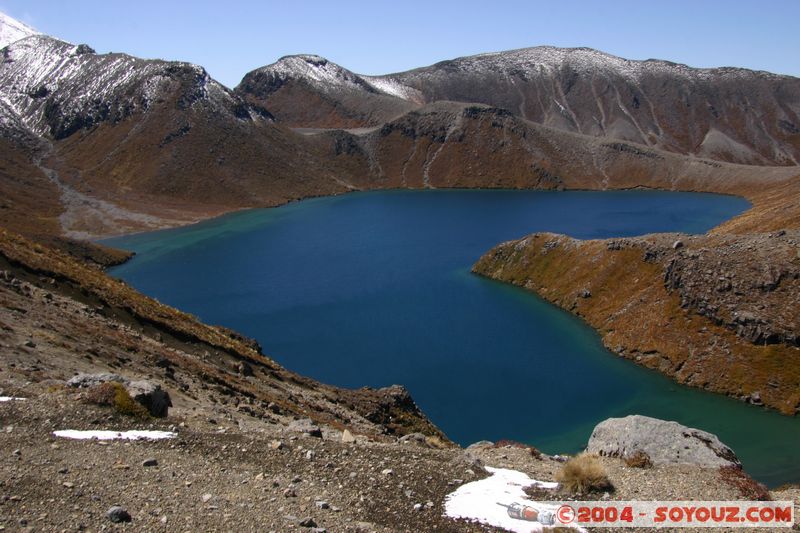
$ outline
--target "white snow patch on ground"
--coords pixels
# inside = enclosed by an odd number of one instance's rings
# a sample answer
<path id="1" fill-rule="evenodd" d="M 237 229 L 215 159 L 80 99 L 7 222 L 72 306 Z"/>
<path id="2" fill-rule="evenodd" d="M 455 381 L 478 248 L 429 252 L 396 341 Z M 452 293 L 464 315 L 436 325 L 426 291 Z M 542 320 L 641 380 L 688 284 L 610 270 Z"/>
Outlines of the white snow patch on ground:
<path id="1" fill-rule="evenodd" d="M 392 78 L 384 77 L 362 76 L 368 83 L 378 90 L 386 94 L 410 101 L 421 101 L 423 98 L 420 92 L 403 84 Z"/>
<path id="2" fill-rule="evenodd" d="M 113 431 L 111 430 L 60 430 L 52 432 L 56 436 L 66 438 L 82 440 L 92 439 L 103 440 L 115 440 L 119 439 L 128 440 L 137 440 L 142 439 L 153 440 L 157 440 L 173 438 L 177 436 L 175 432 L 148 430 Z"/>
<path id="3" fill-rule="evenodd" d="M 506 508 L 497 504 L 509 505 L 516 503 L 555 513 L 558 507 L 539 504 L 528 499 L 523 489 L 533 485 L 552 490 L 558 483 L 537 481 L 518 471 L 489 467 L 485 469 L 492 474 L 489 478 L 463 485 L 445 497 L 445 516 L 455 519 L 465 519 L 516 533 L 531 533 L 544 531 L 543 525 L 539 523 L 511 518 L 508 514 Z M 584 531 L 579 528 L 574 528 L 578 531 Z"/>
<path id="4" fill-rule="evenodd" d="M 22 401 L 26 399 L 25 398 L 17 397 L 4 396 L 0 396 L 0 402 L 18 401 Z"/>

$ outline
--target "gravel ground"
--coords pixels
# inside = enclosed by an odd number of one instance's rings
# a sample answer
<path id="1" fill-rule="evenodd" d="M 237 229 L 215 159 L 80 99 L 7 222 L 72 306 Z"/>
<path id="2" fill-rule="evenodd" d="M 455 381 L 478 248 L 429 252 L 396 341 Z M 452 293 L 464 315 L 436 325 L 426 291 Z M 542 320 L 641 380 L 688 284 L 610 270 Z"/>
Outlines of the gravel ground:
<path id="1" fill-rule="evenodd" d="M 54 387 L 24 401 L 0 402 L 0 450 L 0 526 L 6 531 L 314 531 L 314 526 L 329 531 L 493 531 L 488 527 L 443 518 L 444 497 L 459 486 L 484 476 L 471 457 L 480 458 L 486 465 L 519 470 L 536 479 L 552 481 L 562 463 L 556 457 L 535 457 L 527 448 L 475 446 L 466 452 L 459 449 L 439 450 L 411 443 L 342 442 L 341 434 L 328 429 L 322 439 L 297 433 L 280 424 L 263 424 L 242 429 L 215 426 L 208 422 L 209 413 L 177 409 L 164 421 L 136 423 L 105 408 L 88 405 L 72 390 Z M 616 491 L 608 495 L 596 494 L 589 499 L 641 500 L 703 500 L 742 499 L 737 489 L 720 481 L 717 471 L 686 467 L 629 468 L 618 459 L 602 458 Z M 52 436 L 52 430 L 63 429 L 156 429 L 177 431 L 177 438 L 163 441 L 110 442 L 65 440 Z M 115 505 L 123 506 L 131 515 L 131 523 L 114 524 L 105 515 Z M 799 499 L 800 489 L 788 488 L 774 497 Z M 156 466 L 143 466 L 153 458 Z"/>

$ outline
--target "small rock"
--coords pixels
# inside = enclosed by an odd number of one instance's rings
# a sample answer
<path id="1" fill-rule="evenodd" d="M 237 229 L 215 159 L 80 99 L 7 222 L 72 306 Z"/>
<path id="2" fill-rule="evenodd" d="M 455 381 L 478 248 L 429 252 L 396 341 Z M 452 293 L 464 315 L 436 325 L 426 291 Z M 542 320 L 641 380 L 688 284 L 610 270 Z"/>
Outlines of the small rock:
<path id="1" fill-rule="evenodd" d="M 203 503 L 208 503 L 213 497 L 211 494 L 207 493 L 205 494 L 203 494 L 201 498 Z"/>
<path id="2" fill-rule="evenodd" d="M 471 451 L 465 450 L 451 461 L 451 463 L 465 467 L 469 473 L 471 471 L 473 476 L 477 472 L 485 472 L 483 461 Z"/>
<path id="3" fill-rule="evenodd" d="M 147 458 L 142 462 L 142 466 L 145 467 L 151 467 L 158 466 L 158 463 L 157 459 L 153 458 Z"/>
<path id="4" fill-rule="evenodd" d="M 74 483 L 70 482 L 63 482 L 62 485 L 66 488 L 70 488 L 68 489 L 74 488 Z"/>
<path id="5" fill-rule="evenodd" d="M 116 523 L 131 522 L 132 519 L 131 516 L 126 509 L 120 506 L 113 506 L 107 511 L 106 516 L 111 522 Z"/>
<path id="6" fill-rule="evenodd" d="M 322 438 L 322 432 L 320 428 L 316 425 L 309 419 L 299 419 L 301 420 L 296 420 L 289 424 L 288 429 L 292 431 L 304 433 L 312 437 Z"/>
<path id="7" fill-rule="evenodd" d="M 162 418 L 168 416 L 168 410 L 172 405 L 171 399 L 168 393 L 162 389 L 160 385 L 144 380 L 131 382 L 125 386 L 131 397 L 148 409 L 149 413 L 153 416 Z"/>
<path id="8" fill-rule="evenodd" d="M 677 240 L 673 243 L 672 248 L 675 249 L 683 248 L 684 244 L 681 240 Z"/>
<path id="9" fill-rule="evenodd" d="M 390 476 L 394 475 L 394 471 L 392 469 L 388 469 L 388 468 L 381 471 L 382 475 L 389 476 Z"/>
<path id="10" fill-rule="evenodd" d="M 296 491 L 292 488 L 288 488 L 284 490 L 283 495 L 284 497 L 288 498 L 295 497 L 297 496 Z"/>
<path id="11" fill-rule="evenodd" d="M 346 443 L 352 443 L 356 442 L 356 440 L 352 433 L 347 429 L 345 429 L 342 434 L 341 442 Z"/>
<path id="12" fill-rule="evenodd" d="M 317 524 L 312 517 L 307 517 L 302 520 L 299 523 L 300 527 L 313 528 L 317 527 Z"/>
<path id="13" fill-rule="evenodd" d="M 413 510 L 418 512 L 423 510 L 423 505 L 419 503 L 417 503 L 413 505 Z"/>
<path id="14" fill-rule="evenodd" d="M 399 442 L 404 444 L 407 443 L 411 443 L 416 444 L 422 446 L 427 446 L 427 440 L 424 434 L 420 433 L 410 433 L 412 434 L 405 435 L 399 439 Z"/>
<path id="15" fill-rule="evenodd" d="M 325 501 L 324 501 L 319 500 L 315 502 L 315 506 L 319 509 L 329 509 L 330 505 Z"/>
<path id="16" fill-rule="evenodd" d="M 21 454 L 21 450 L 19 449 L 15 449 L 14 451 L 13 449 L 12 455 L 16 456 L 20 456 Z"/>
<path id="17" fill-rule="evenodd" d="M 279 450 L 283 449 L 285 445 L 282 441 L 277 440 L 273 440 L 270 444 L 270 448 L 274 450 Z"/>
<path id="18" fill-rule="evenodd" d="M 249 363 L 243 361 L 238 363 L 237 370 L 239 374 L 246 377 L 253 376 L 254 374 L 252 367 Z"/>
<path id="19" fill-rule="evenodd" d="M 306 460 L 311 461 L 313 461 L 314 460 L 316 456 L 316 452 L 315 452 L 312 450 L 308 450 L 305 455 Z"/>
<path id="20" fill-rule="evenodd" d="M 60 474 L 67 474 L 69 470 L 65 467 L 61 467 L 57 472 Z"/>

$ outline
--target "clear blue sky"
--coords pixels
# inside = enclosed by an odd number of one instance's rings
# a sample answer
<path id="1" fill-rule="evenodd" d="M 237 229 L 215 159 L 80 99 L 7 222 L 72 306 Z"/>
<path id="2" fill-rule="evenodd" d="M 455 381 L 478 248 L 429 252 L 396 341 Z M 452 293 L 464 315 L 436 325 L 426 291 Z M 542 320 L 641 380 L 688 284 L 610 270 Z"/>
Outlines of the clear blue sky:
<path id="1" fill-rule="evenodd" d="M 99 52 L 120 51 L 143 57 L 190 61 L 205 66 L 215 79 L 234 87 L 247 71 L 271 63 L 287 53 L 316 53 L 361 74 L 381 74 L 405 70 L 464 55 L 546 44 L 565 47 L 586 46 L 631 59 L 662 58 L 699 67 L 738 66 L 800 76 L 800 0 L 672 0 L 661 2 L 646 0 L 456 1 L 300 1 L 173 1 L 169 0 L 128 2 L 115 0 L 0 0 L 0 10 L 44 32 L 75 43 L 87 42 Z"/>

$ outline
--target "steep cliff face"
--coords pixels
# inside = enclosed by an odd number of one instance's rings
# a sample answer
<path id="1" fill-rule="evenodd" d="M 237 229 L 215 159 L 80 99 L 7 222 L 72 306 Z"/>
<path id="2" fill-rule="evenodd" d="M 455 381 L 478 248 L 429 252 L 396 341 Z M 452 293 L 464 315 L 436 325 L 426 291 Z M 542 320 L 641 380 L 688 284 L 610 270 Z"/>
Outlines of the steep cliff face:
<path id="1" fill-rule="evenodd" d="M 800 79 L 734 68 L 699 69 L 659 60 L 631 61 L 586 48 L 570 49 L 538 47 L 459 58 L 406 72 L 382 76 L 360 76 L 319 57 L 313 60 L 285 59 L 248 74 L 237 90 L 253 101 L 267 102 L 277 117 L 293 127 L 354 127 L 376 125 L 406 106 L 443 101 L 478 103 L 503 108 L 518 116 L 555 129 L 599 137 L 628 141 L 677 153 L 691 154 L 718 160 L 748 164 L 796 165 L 800 159 Z"/>

